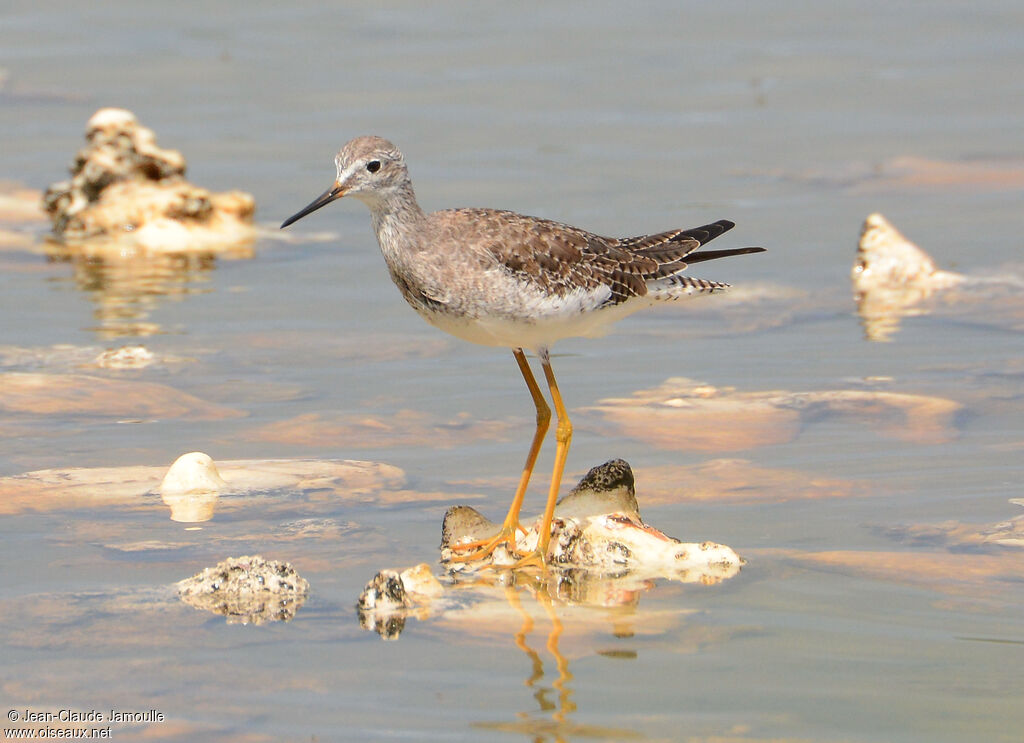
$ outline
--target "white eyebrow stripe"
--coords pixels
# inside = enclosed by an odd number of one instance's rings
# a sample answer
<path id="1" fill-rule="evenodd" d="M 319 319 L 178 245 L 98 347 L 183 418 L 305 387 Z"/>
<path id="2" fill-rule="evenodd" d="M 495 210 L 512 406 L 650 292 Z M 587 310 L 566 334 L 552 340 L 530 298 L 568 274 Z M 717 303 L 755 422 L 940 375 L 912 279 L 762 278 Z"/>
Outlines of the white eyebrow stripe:
<path id="1" fill-rule="evenodd" d="M 359 162 L 350 164 L 348 168 L 342 170 L 343 163 L 339 156 L 336 160 L 337 182 L 344 183 L 347 177 L 351 176 L 353 172 L 363 165 Z"/>

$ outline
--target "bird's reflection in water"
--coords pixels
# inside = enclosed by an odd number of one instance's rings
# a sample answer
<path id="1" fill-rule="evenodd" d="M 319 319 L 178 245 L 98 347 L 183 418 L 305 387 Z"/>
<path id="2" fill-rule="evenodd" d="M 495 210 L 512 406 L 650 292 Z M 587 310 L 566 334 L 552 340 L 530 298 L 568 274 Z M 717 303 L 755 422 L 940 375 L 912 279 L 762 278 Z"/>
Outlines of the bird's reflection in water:
<path id="1" fill-rule="evenodd" d="M 551 570 L 545 573 L 484 571 L 453 576 L 444 588 L 422 566 L 402 573 L 383 571 L 367 586 L 377 607 L 367 610 L 371 598 L 364 592 L 359 613 L 360 624 L 389 640 L 397 640 L 409 615 L 462 636 L 471 636 L 486 642 L 509 640 L 528 658 L 523 684 L 531 690 L 538 711 L 518 713 L 518 720 L 474 722 L 475 727 L 526 734 L 531 741 L 562 741 L 580 737 L 621 740 L 639 737 L 636 732 L 573 722 L 571 714 L 577 710 L 568 655 L 561 647 L 563 640 L 571 636 L 576 643 L 609 636 L 626 641 L 636 635 L 640 596 L 654 586 L 654 579 L 627 574 L 607 578 L 584 570 Z M 691 610 L 677 609 L 666 612 L 655 610 L 645 617 L 645 630 L 656 633 L 668 630 Z M 636 659 L 635 649 L 618 647 L 610 651 L 596 651 L 598 655 L 618 659 Z M 423 602 L 415 598 L 419 586 L 432 593 L 432 598 Z"/>
<path id="2" fill-rule="evenodd" d="M 546 649 L 555 660 L 558 676 L 552 683 L 550 689 L 536 684 L 545 677 L 543 662 L 538 652 L 527 643 L 527 638 L 534 629 L 534 618 L 523 609 L 518 596 L 514 588 L 508 586 L 505 593 L 509 603 L 523 618 L 523 624 L 514 636 L 515 645 L 531 659 L 532 671 L 525 684 L 535 690 L 533 695 L 539 706 L 541 712 L 550 712 L 553 720 L 560 723 L 565 723 L 567 714 L 577 709 L 575 703 L 571 701 L 572 691 L 568 684 L 573 678 L 569 670 L 568 660 L 559 650 L 558 642 L 563 630 L 563 626 L 554 609 L 550 598 L 541 592 L 536 596 L 538 603 L 543 606 L 551 622 L 551 629 L 547 637 Z M 557 692 L 557 703 L 551 701 L 547 695 L 553 690 Z"/>
<path id="3" fill-rule="evenodd" d="M 566 627 L 558 611 L 597 609 L 602 628 L 610 620 L 616 637 L 631 637 L 633 633 L 628 618 L 634 616 L 640 591 L 611 592 L 593 591 L 601 581 L 587 580 L 586 574 L 576 575 L 537 577 L 501 587 L 505 600 L 522 621 L 513 635 L 513 643 L 530 661 L 530 671 L 523 684 L 532 690 L 537 709 L 535 713 L 520 712 L 515 722 L 496 721 L 474 723 L 477 728 L 522 733 L 535 743 L 551 742 L 558 743 L 576 738 L 623 740 L 640 737 L 635 731 L 575 723 L 570 716 L 577 710 L 572 683 L 574 679 L 568 658 L 559 646 Z M 537 619 L 524 605 L 524 599 L 541 608 L 547 627 L 539 627 Z M 614 596 L 626 604 L 601 605 L 592 601 L 596 595 Z M 547 631 L 542 652 L 535 644 L 534 636 Z M 636 652 L 621 651 L 614 654 L 616 658 L 636 658 Z M 544 655 L 544 651 L 554 663 L 553 672 L 548 672 Z M 581 626 L 588 624 L 594 617 L 579 617 Z"/>
<path id="4" fill-rule="evenodd" d="M 129 336 L 145 337 L 163 332 L 159 324 L 148 319 L 162 299 L 180 299 L 188 295 L 210 290 L 200 286 L 209 281 L 210 273 L 217 265 L 218 258 L 249 258 L 253 252 L 248 246 L 230 251 L 166 253 L 77 249 L 52 242 L 46 249 L 49 262 L 70 264 L 73 272 L 72 279 L 75 285 L 95 303 L 94 315 L 97 323 L 92 329 L 103 339 L 113 339 Z"/>
<path id="5" fill-rule="evenodd" d="M 612 460 L 590 470 L 571 493 L 559 501 L 553 518 L 551 547 L 544 568 L 511 569 L 510 564 L 494 562 L 495 552 L 472 564 L 453 556 L 451 545 L 475 541 L 499 528 L 467 505 L 449 508 L 443 520 L 441 558 L 449 573 L 439 580 L 426 562 L 405 570 L 381 570 L 368 582 L 356 605 L 360 624 L 389 640 L 397 639 L 410 615 L 461 639 L 492 645 L 511 640 L 530 662 L 525 684 L 531 690 L 541 713 L 520 713 L 518 722 L 492 721 L 474 723 L 478 727 L 526 734 L 532 741 L 558 741 L 581 737 L 620 740 L 638 737 L 635 732 L 580 724 L 570 720 L 575 707 L 568 653 L 562 648 L 563 640 L 575 644 L 574 654 L 632 660 L 638 653 L 629 646 L 603 650 L 592 647 L 594 639 L 612 637 L 629 642 L 637 634 L 677 633 L 682 619 L 696 610 L 673 605 L 639 612 L 640 599 L 660 578 L 678 584 L 713 586 L 738 575 L 744 562 L 730 547 L 712 542 L 682 543 L 641 521 L 630 466 L 623 460 Z M 672 644 L 677 651 L 680 639 L 700 646 L 710 638 L 704 627 L 695 625 Z M 536 525 L 527 530 L 519 546 L 528 553 Z M 533 638 L 545 629 L 547 633 L 543 652 Z M 546 671 L 544 650 L 554 662 L 554 672 Z M 713 627 L 711 640 L 719 637 L 723 628 Z"/>

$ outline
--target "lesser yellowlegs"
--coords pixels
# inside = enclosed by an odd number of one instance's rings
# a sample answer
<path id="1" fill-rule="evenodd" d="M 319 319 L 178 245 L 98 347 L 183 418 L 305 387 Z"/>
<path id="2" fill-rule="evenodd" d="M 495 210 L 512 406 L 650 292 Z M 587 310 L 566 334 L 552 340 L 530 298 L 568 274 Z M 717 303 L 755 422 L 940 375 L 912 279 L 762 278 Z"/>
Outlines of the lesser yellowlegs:
<path id="1" fill-rule="evenodd" d="M 536 554 L 525 557 L 520 564 L 543 564 L 550 537 L 550 527 L 573 429 L 550 364 L 549 349 L 560 338 L 602 335 L 614 321 L 658 302 L 725 289 L 727 284 L 682 275 L 689 264 L 723 257 L 764 251 L 759 247 L 695 251 L 735 225 L 725 219 L 696 228 L 621 239 L 604 237 L 564 224 L 501 210 L 474 208 L 449 209 L 427 214 L 418 205 L 402 152 L 392 143 L 379 137 L 365 136 L 350 140 L 336 155 L 337 178 L 330 188 L 282 224 L 283 228 L 342 196 L 355 196 L 370 208 L 374 230 L 392 279 L 411 306 L 432 325 L 473 343 L 511 348 L 536 407 L 536 429 L 514 498 L 500 531 L 492 538 L 460 546 L 467 560 L 486 557 L 501 543 L 514 551 L 524 495 L 552 415 L 528 363 L 524 348 L 539 355 L 557 417 L 555 461 Z"/>

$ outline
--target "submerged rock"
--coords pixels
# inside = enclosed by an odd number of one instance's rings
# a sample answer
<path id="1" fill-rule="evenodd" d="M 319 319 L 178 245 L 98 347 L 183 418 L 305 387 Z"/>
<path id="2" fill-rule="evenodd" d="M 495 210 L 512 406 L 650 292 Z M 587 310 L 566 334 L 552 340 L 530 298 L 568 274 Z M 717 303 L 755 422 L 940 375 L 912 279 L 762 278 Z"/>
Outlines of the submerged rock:
<path id="1" fill-rule="evenodd" d="M 635 392 L 631 398 L 604 398 L 593 408 L 621 426 L 624 433 L 660 448 L 672 450 L 733 451 L 783 443 L 795 439 L 810 424 L 833 418 L 866 425 L 883 436 L 918 443 L 941 443 L 957 437 L 957 417 L 964 408 L 958 402 L 940 397 L 878 390 L 848 389 L 801 391 L 774 390 L 742 391 L 732 387 L 718 387 L 683 377 L 672 377 L 656 387 Z"/>
<path id="2" fill-rule="evenodd" d="M 995 523 L 982 525 L 955 521 L 948 521 L 936 524 L 918 524 L 880 529 L 883 533 L 906 542 L 925 544 L 939 544 L 951 549 L 964 551 L 968 550 L 979 552 L 992 548 L 1024 548 L 1024 513 Z M 1010 504 L 1024 506 L 1024 498 L 1009 499 Z"/>
<path id="3" fill-rule="evenodd" d="M 38 191 L 12 181 L 0 180 L 0 224 L 12 224 L 17 225 L 45 220 L 46 216 L 41 208 L 41 202 L 42 194 Z M 7 241 L 0 241 L 0 247 L 4 246 Z"/>
<path id="4" fill-rule="evenodd" d="M 297 500 L 301 499 L 313 513 L 332 508 L 334 503 L 379 503 L 416 502 L 416 492 L 405 489 L 405 475 L 401 469 L 381 462 L 350 460 L 264 459 L 219 461 L 215 468 L 225 482 L 224 489 L 204 492 L 160 491 L 169 471 L 167 466 L 139 465 L 116 467 L 45 469 L 0 478 L 0 515 L 108 506 L 136 506 L 145 504 L 148 495 L 159 494 L 170 508 L 172 520 L 188 522 L 208 520 L 213 514 L 213 508 L 248 509 L 257 503 L 262 513 L 280 510 L 293 520 Z M 289 521 L 299 529 L 304 528 L 298 522 Z M 426 494 L 422 500 L 432 500 L 432 494 Z M 0 388 L 6 379 L 0 374 Z"/>
<path id="5" fill-rule="evenodd" d="M 309 585 L 290 564 L 269 560 L 257 555 L 225 559 L 220 563 L 176 584 L 180 599 L 195 608 L 226 616 L 229 624 L 262 624 L 269 621 L 290 621 L 308 596 Z"/>
<path id="6" fill-rule="evenodd" d="M 217 194 L 189 183 L 185 178 L 186 163 L 182 153 L 158 147 L 153 131 L 141 125 L 129 110 L 106 108 L 96 112 L 88 122 L 86 132 L 87 145 L 78 152 L 70 168 L 72 179 L 53 184 L 44 194 L 43 205 L 52 222 L 54 235 L 65 244 L 87 243 L 108 245 L 113 253 L 126 248 L 160 252 L 191 252 L 233 248 L 254 238 L 252 218 L 255 206 L 251 195 L 238 191 Z"/>
<path id="7" fill-rule="evenodd" d="M 244 416 L 243 412 L 203 400 L 160 383 L 135 380 L 115 379 L 88 374 L 53 374 L 33 372 L 0 372 L 0 387 L 3 391 L 0 401 L 0 410 L 8 415 L 27 416 L 63 415 L 135 420 L 144 419 L 188 418 L 192 420 L 219 420 Z"/>

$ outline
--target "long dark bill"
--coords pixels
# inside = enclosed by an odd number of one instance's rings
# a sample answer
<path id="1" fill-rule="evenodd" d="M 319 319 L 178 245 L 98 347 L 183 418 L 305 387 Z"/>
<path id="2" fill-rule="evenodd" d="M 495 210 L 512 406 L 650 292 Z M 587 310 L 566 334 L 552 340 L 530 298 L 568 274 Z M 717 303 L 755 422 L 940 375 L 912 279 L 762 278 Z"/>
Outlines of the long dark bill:
<path id="1" fill-rule="evenodd" d="M 319 196 L 312 202 L 304 208 L 284 221 L 280 228 L 282 229 L 333 201 L 344 196 L 345 190 L 338 185 L 334 185 Z"/>

